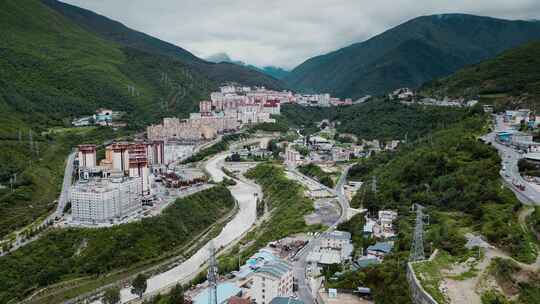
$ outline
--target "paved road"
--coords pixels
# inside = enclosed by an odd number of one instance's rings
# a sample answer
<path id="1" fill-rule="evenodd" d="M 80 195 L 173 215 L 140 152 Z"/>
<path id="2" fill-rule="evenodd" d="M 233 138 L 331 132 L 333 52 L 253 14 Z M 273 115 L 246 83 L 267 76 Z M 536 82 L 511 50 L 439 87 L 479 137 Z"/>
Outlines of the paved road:
<path id="1" fill-rule="evenodd" d="M 237 239 L 248 230 L 252 226 L 256 219 L 256 202 L 258 197 L 262 197 L 262 192 L 260 187 L 255 184 L 244 181 L 238 180 L 236 185 L 229 188 L 232 194 L 239 204 L 239 210 L 232 220 L 228 223 L 217 237 L 212 240 L 216 248 L 224 247 Z M 148 281 L 148 286 L 145 295 L 154 295 L 171 287 L 178 283 L 183 283 L 191 279 L 203 269 L 202 267 L 208 258 L 208 243 L 187 260 L 181 264 L 165 272 L 152 277 Z M 221 169 L 227 153 L 222 153 L 212 158 L 206 163 L 205 168 L 215 182 L 221 182 L 225 176 Z M 137 298 L 131 294 L 130 288 L 125 288 L 121 290 L 121 302 L 126 303 Z"/>
<path id="2" fill-rule="evenodd" d="M 509 128 L 505 125 L 501 116 L 496 116 L 495 130 L 483 137 L 486 142 L 490 142 L 499 152 L 503 163 L 502 164 L 504 170 L 501 171 L 501 176 L 511 190 L 515 192 L 518 199 L 525 204 L 540 205 L 540 187 L 534 185 L 523 179 L 519 173 L 517 162 L 522 158 L 522 155 L 512 148 L 499 143 L 495 140 L 496 132 L 508 129 Z M 513 186 L 513 181 L 524 184 L 526 187 L 524 191 L 522 191 Z"/>
<path id="3" fill-rule="evenodd" d="M 347 180 L 347 176 L 350 169 L 352 165 L 347 165 L 344 169 L 336 185 L 336 189 L 335 192 L 338 198 L 338 200 L 341 206 L 342 212 L 341 217 L 338 223 L 336 223 L 336 228 L 338 224 L 344 222 L 348 219 L 348 211 L 350 207 L 350 203 L 347 198 L 344 191 L 344 185 L 346 184 Z"/>
<path id="4" fill-rule="evenodd" d="M 59 198 L 56 210 L 50 217 L 54 218 L 55 216 L 61 217 L 64 209 L 66 205 L 70 198 L 70 192 L 73 181 L 73 175 L 75 155 L 76 155 L 77 151 L 73 151 L 73 152 L 69 154 L 66 165 L 63 178 L 62 191 Z"/>
<path id="5" fill-rule="evenodd" d="M 296 260 L 293 264 L 293 275 L 296 280 L 298 288 L 297 294 L 299 299 L 305 303 L 310 304 L 315 302 L 306 272 L 308 264 L 307 259 L 308 254 L 319 244 L 320 240 L 318 237 L 313 237 L 301 251 L 299 251 L 295 257 Z M 350 166 L 347 166 L 343 171 L 337 184 L 335 189 L 330 188 L 309 177 L 304 175 L 294 168 L 291 165 L 288 170 L 299 176 L 308 180 L 313 183 L 317 183 L 322 188 L 337 196 L 341 207 L 341 215 L 337 221 L 332 225 L 331 225 L 327 231 L 332 231 L 337 228 L 338 224 L 347 220 L 347 210 L 351 207 L 346 197 L 343 188 L 346 182 L 348 173 Z"/>

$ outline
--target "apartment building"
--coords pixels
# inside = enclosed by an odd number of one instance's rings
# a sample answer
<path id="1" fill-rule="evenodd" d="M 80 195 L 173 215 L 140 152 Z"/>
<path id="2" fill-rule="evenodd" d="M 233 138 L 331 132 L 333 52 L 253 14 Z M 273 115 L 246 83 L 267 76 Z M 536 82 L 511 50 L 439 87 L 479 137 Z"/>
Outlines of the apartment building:
<path id="1" fill-rule="evenodd" d="M 86 181 L 81 181 L 72 188 L 71 193 L 72 215 L 74 221 L 89 223 L 107 223 L 116 219 L 120 219 L 128 215 L 141 209 L 142 182 L 139 178 L 117 176 L 107 179 L 102 179 Z"/>
<path id="2" fill-rule="evenodd" d="M 281 260 L 276 260 L 267 263 L 253 272 L 252 276 L 253 280 L 253 284 L 251 289 L 253 294 L 253 300 L 258 304 L 269 304 L 275 297 L 292 296 L 293 294 L 293 278 L 292 265 L 285 261 Z"/>

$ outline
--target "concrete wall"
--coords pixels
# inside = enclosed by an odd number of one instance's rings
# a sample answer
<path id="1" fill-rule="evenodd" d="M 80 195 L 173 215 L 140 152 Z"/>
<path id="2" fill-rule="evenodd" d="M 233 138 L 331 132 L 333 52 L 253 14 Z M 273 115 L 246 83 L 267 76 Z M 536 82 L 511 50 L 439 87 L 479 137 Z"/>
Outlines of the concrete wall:
<path id="1" fill-rule="evenodd" d="M 413 304 L 438 304 L 438 302 L 433 299 L 423 288 L 420 282 L 417 278 L 414 272 L 411 261 L 407 265 L 407 278 L 411 294 Z"/>

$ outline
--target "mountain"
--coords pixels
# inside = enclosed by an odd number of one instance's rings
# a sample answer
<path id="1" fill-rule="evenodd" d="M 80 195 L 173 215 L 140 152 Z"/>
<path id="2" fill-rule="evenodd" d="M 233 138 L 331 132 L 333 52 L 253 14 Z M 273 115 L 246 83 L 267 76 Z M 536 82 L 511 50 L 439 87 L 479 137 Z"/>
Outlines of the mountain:
<path id="1" fill-rule="evenodd" d="M 183 61 L 169 56 L 157 55 L 110 41 L 88 31 L 36 0 L 0 0 L 0 186 L 0 237 L 19 227 L 25 226 L 54 207 L 53 201 L 57 199 L 63 171 L 64 161 L 72 146 L 82 141 L 91 142 L 96 134 L 103 140 L 115 134 L 109 129 L 92 131 L 83 129 L 52 132 L 50 128 L 60 128 L 68 126 L 74 117 L 91 114 L 100 106 L 126 112 L 129 129 L 137 129 L 166 115 L 185 115 L 196 108 L 199 100 L 206 98 L 216 84 L 200 73 L 192 69 Z M 16 174 L 16 180 L 13 184 L 13 191 L 8 191 L 5 187 Z M 135 94 L 128 92 L 128 86 L 135 88 Z"/>
<path id="2" fill-rule="evenodd" d="M 179 60 L 193 70 L 198 72 L 206 77 L 210 80 L 217 83 L 230 82 L 236 82 L 248 85 L 263 85 L 269 88 L 278 89 L 283 88 L 283 83 L 267 75 L 251 69 L 238 65 L 233 65 L 227 62 L 219 63 L 209 62 L 197 57 L 185 49 L 143 33 L 133 30 L 118 22 L 90 11 L 55 0 L 42 0 L 42 3 L 54 10 L 85 30 L 93 33 L 107 40 L 115 42 L 124 47 L 127 47 L 151 54 L 164 56 Z"/>
<path id="3" fill-rule="evenodd" d="M 536 41 L 506 51 L 492 59 L 462 69 L 450 76 L 427 83 L 421 89 L 421 94 L 430 96 L 479 97 L 481 101 L 507 106 L 525 106 L 532 108 L 540 106 L 540 41 Z"/>
<path id="4" fill-rule="evenodd" d="M 54 207 L 62 177 L 65 158 L 73 145 L 84 142 L 101 142 L 122 132 L 113 133 L 112 129 L 66 129 L 74 117 L 92 114 L 98 108 L 103 107 L 125 112 L 129 131 L 137 130 L 166 116 L 186 116 L 198 107 L 198 102 L 206 97 L 223 81 L 230 80 L 252 85 L 281 86 L 277 80 L 251 69 L 235 65 L 209 63 L 176 46 L 127 28 L 116 22 L 87 11 L 55 1 L 24 0 L 0 0 L 0 233 L 0 237 L 35 220 Z M 9 182 L 16 175 L 12 190 Z M 127 90 L 134 87 L 134 93 Z"/>
<path id="5" fill-rule="evenodd" d="M 290 71 L 284 69 L 279 67 L 271 66 L 266 66 L 262 68 L 258 68 L 258 70 L 277 79 L 282 80 L 290 74 Z"/>
<path id="6" fill-rule="evenodd" d="M 232 63 L 238 63 L 242 65 L 244 65 L 244 63 L 240 61 L 233 61 L 227 53 L 221 52 L 209 56 L 204 59 L 210 62 L 217 63 L 225 62 Z"/>
<path id="7" fill-rule="evenodd" d="M 227 53 L 221 52 L 222 53 L 217 53 L 207 57 L 206 60 L 211 62 L 218 63 L 231 63 L 247 67 L 254 70 L 258 71 L 279 80 L 284 79 L 290 72 L 286 70 L 279 67 L 271 66 L 259 67 L 252 65 L 247 64 L 242 61 L 232 60 Z"/>
<path id="8" fill-rule="evenodd" d="M 399 87 L 417 87 L 427 81 L 450 74 L 463 67 L 495 56 L 505 50 L 535 39 L 540 39 L 540 22 L 513 21 L 462 14 L 444 14 L 418 17 L 393 28 L 366 41 L 354 44 L 330 53 L 309 59 L 294 69 L 284 80 L 290 86 L 297 89 L 328 92 L 341 97 L 351 97 L 356 98 L 367 94 L 372 95 L 382 94 Z"/>

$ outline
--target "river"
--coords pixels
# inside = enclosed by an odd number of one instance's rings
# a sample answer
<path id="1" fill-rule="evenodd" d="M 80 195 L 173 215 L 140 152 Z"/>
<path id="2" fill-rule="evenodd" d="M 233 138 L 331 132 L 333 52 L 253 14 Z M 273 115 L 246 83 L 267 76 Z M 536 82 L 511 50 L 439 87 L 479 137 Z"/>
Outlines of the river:
<path id="1" fill-rule="evenodd" d="M 262 197 L 261 188 L 255 184 L 237 180 L 237 184 L 229 188 L 234 198 L 238 201 L 239 207 L 239 211 L 233 218 L 224 228 L 218 236 L 212 240 L 216 248 L 225 247 L 248 231 L 256 219 L 256 205 L 257 197 Z M 178 283 L 184 283 L 194 277 L 201 269 L 201 265 L 203 265 L 208 258 L 208 248 L 209 244 L 207 243 L 192 256 L 181 264 L 167 271 L 152 277 L 148 279 L 147 288 L 145 295 L 152 295 L 171 287 Z M 215 182 L 221 182 L 225 176 L 221 169 L 227 153 L 222 153 L 215 156 L 205 163 L 205 168 Z M 137 298 L 131 293 L 130 288 L 123 288 L 121 291 L 121 303 L 126 303 Z"/>

